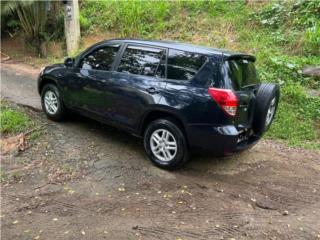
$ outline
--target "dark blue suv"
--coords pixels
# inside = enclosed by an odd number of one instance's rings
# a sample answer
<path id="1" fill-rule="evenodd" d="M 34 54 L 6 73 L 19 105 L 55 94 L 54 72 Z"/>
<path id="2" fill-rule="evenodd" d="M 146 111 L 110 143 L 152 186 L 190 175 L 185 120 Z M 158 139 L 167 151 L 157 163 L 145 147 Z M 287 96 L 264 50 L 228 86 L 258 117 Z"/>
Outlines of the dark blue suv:
<path id="1" fill-rule="evenodd" d="M 279 99 L 279 86 L 270 83 L 264 84 L 259 83 L 254 65 L 255 57 L 245 54 L 210 48 L 173 42 L 123 39 L 115 39 L 98 43 L 92 46 L 75 58 L 67 58 L 63 64 L 58 64 L 46 67 L 41 71 L 38 82 L 38 90 L 41 96 L 43 110 L 50 119 L 58 121 L 63 119 L 69 109 L 97 120 L 123 129 L 135 135 L 143 137 L 145 150 L 152 162 L 158 166 L 167 169 L 174 169 L 182 166 L 188 159 L 191 150 L 208 151 L 221 155 L 231 154 L 254 145 L 269 127 L 275 115 Z"/>

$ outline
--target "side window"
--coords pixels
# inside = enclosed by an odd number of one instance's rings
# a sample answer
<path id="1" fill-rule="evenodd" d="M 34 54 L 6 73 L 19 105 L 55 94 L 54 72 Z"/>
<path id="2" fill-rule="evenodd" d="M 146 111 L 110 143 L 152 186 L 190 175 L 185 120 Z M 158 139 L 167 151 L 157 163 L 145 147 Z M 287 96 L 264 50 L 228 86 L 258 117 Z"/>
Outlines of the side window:
<path id="1" fill-rule="evenodd" d="M 149 76 L 155 76 L 164 77 L 165 73 L 165 69 L 164 65 L 165 59 L 165 50 L 154 48 L 147 47 L 131 46 L 129 45 L 125 50 L 119 65 L 118 70 L 120 72 L 124 72 L 134 74 Z"/>
<path id="2" fill-rule="evenodd" d="M 102 70 L 107 71 L 111 70 L 112 64 L 114 60 L 119 49 L 119 48 L 118 44 L 114 46 L 106 46 L 98 49 L 86 56 L 82 61 L 80 65 L 80 68 L 91 70 L 91 69 L 98 70 Z"/>
<path id="3" fill-rule="evenodd" d="M 167 78 L 169 79 L 180 80 L 191 80 L 196 74 L 201 67 L 205 62 L 206 61 L 206 57 L 200 54 L 187 52 L 178 50 L 170 49 L 169 50 L 168 60 L 167 67 Z"/>

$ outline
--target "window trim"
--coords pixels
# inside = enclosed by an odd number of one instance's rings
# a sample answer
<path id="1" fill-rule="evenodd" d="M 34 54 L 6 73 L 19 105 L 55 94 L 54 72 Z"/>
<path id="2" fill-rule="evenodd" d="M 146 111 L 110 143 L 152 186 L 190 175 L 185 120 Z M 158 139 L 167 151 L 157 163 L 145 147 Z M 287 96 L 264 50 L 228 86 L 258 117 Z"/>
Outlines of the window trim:
<path id="1" fill-rule="evenodd" d="M 85 57 L 89 54 L 96 50 L 96 49 L 108 46 L 119 46 L 119 49 L 115 57 L 115 59 L 112 65 L 112 68 L 108 71 L 111 71 L 119 73 L 121 73 L 117 71 L 124 52 L 128 45 L 131 45 L 139 47 L 155 48 L 158 49 L 165 50 L 166 55 L 165 66 L 165 76 L 164 78 L 160 78 L 156 76 L 152 77 L 163 81 L 176 82 L 182 82 L 184 83 L 192 81 L 196 78 L 198 74 L 210 60 L 210 58 L 208 55 L 196 52 L 183 50 L 172 47 L 163 47 L 151 44 L 146 44 L 131 42 L 122 42 L 116 41 L 118 42 L 110 42 L 104 43 L 97 45 L 92 46 L 86 50 L 77 57 L 76 58 L 75 64 L 75 68 L 80 68 L 80 63 L 83 59 Z M 196 54 L 199 54 L 205 57 L 207 59 L 204 63 L 199 69 L 192 79 L 188 80 L 186 80 L 168 79 L 167 77 L 168 69 L 167 71 L 168 59 L 169 49 L 180 51 Z M 136 74 L 131 75 L 149 77 L 151 76 L 140 75 Z M 94 70 L 97 71 L 106 71 L 104 70 Z M 128 73 L 126 74 L 130 74 L 132 73 Z"/>
<path id="2" fill-rule="evenodd" d="M 135 76 L 139 76 L 155 78 L 159 80 L 166 80 L 167 78 L 167 64 L 168 48 L 151 45 L 146 44 L 132 43 L 125 42 L 122 47 L 120 55 L 119 55 L 114 67 L 114 71 L 118 73 L 124 73 L 118 71 L 119 66 L 124 53 L 128 46 L 133 46 L 136 48 L 134 49 L 146 50 L 142 48 L 151 48 L 155 49 L 164 50 L 165 52 L 166 57 L 165 64 L 165 77 L 163 78 L 156 76 L 149 76 L 138 74 L 129 73 L 125 73 L 125 74 L 129 74 Z"/>
<path id="3" fill-rule="evenodd" d="M 123 44 L 121 43 L 106 43 L 92 47 L 88 49 L 79 56 L 76 60 L 75 68 L 79 69 L 83 69 L 80 66 L 80 65 L 84 58 L 96 51 L 103 48 L 108 47 L 119 47 L 112 64 L 110 70 L 92 69 L 90 70 L 95 71 L 103 71 L 107 72 L 114 71 L 115 64 L 119 55 L 120 52 Z"/>

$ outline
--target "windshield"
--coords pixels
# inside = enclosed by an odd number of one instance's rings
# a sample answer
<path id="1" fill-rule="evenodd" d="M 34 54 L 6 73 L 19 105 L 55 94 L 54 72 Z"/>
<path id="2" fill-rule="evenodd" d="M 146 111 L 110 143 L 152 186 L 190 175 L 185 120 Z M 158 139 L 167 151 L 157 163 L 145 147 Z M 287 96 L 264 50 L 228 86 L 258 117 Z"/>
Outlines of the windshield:
<path id="1" fill-rule="evenodd" d="M 247 86 L 254 85 L 258 83 L 259 83 L 255 67 L 254 62 L 244 59 L 236 59 L 234 60 L 227 60 L 224 65 L 225 67 L 225 75 L 227 82 L 227 84 L 232 86 L 233 89 L 238 90 Z"/>

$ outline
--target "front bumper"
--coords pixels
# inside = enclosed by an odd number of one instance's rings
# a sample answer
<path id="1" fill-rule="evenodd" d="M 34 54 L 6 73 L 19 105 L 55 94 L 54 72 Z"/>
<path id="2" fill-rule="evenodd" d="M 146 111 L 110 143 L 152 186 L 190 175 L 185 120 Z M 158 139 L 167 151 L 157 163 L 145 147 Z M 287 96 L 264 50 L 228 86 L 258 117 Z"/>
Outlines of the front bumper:
<path id="1" fill-rule="evenodd" d="M 250 130 L 239 130 L 233 125 L 226 125 L 218 126 L 206 124 L 193 124 L 188 126 L 187 133 L 188 137 L 189 145 L 193 150 L 197 150 L 215 153 L 215 154 L 220 155 L 227 155 L 247 149 L 253 146 L 257 143 L 261 136 L 254 135 Z"/>

